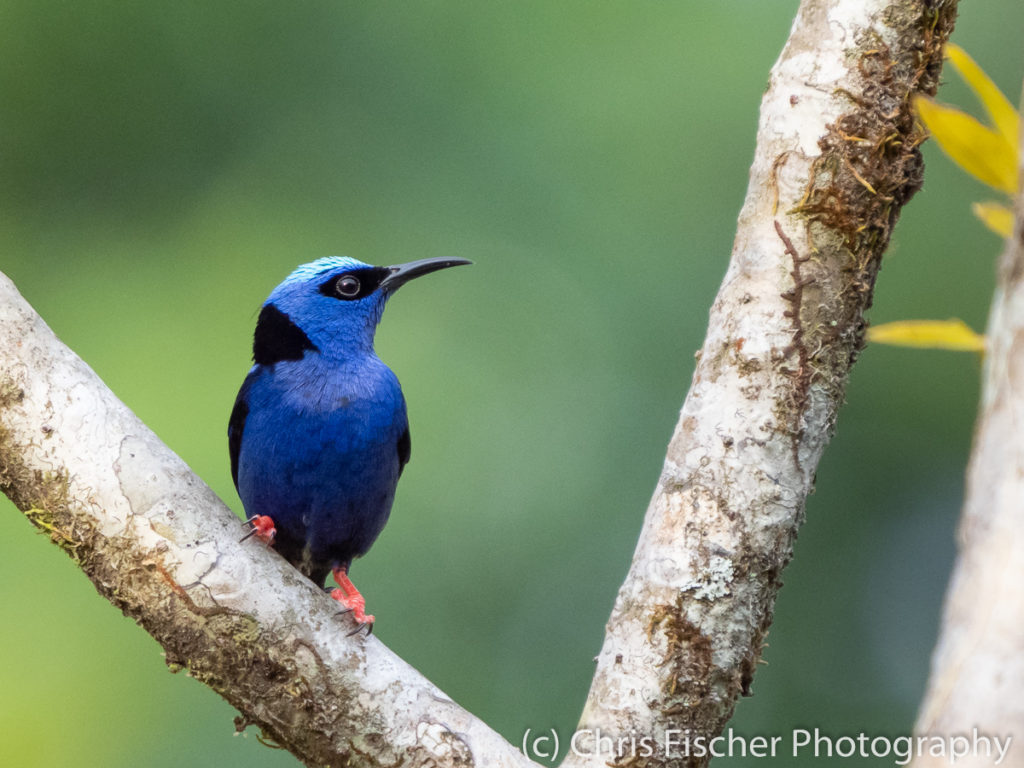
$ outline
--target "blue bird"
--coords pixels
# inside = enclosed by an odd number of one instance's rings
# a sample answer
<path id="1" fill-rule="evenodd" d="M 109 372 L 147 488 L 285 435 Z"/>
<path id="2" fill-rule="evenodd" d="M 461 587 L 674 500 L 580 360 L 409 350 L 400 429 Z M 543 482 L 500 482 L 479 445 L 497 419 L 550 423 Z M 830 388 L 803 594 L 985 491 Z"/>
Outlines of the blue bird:
<path id="1" fill-rule="evenodd" d="M 348 257 L 327 257 L 299 267 L 273 290 L 263 305 L 256 324 L 253 347 L 254 364 L 238 392 L 228 427 L 232 475 L 253 534 L 274 547 L 282 556 L 320 587 L 331 572 L 339 586 L 330 594 L 351 612 L 358 626 L 372 631 L 374 616 L 365 614 L 365 601 L 347 575 L 353 559 L 366 554 L 388 520 L 399 476 L 410 457 L 411 446 L 404 397 L 396 375 L 374 354 L 374 336 L 388 298 L 407 281 L 443 268 L 472 263 L 463 259 L 426 259 L 389 267 L 372 266 Z"/>

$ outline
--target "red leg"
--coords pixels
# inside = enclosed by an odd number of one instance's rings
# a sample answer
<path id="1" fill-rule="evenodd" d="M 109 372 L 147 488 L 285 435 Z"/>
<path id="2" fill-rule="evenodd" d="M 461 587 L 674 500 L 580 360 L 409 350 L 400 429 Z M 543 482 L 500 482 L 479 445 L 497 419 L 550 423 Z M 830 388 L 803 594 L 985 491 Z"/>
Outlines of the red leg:
<path id="1" fill-rule="evenodd" d="M 365 613 L 365 600 L 349 578 L 345 567 L 336 567 L 332 569 L 333 576 L 339 587 L 331 591 L 331 597 L 351 611 L 354 619 L 358 625 L 357 630 L 368 624 L 368 633 L 371 632 L 375 617 Z"/>
<path id="2" fill-rule="evenodd" d="M 243 541 L 253 535 L 270 546 L 273 542 L 276 535 L 276 528 L 271 517 L 266 515 L 261 515 L 252 517 L 245 522 L 251 526 L 250 532 L 243 537 Z"/>

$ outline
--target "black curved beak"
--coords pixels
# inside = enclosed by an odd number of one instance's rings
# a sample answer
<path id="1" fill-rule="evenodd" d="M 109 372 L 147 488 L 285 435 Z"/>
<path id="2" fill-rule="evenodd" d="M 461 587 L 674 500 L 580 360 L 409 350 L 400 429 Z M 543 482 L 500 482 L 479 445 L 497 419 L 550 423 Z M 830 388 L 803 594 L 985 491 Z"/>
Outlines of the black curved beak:
<path id="1" fill-rule="evenodd" d="M 380 284 L 380 288 L 390 291 L 394 291 L 402 285 L 414 278 L 442 269 L 455 266 L 472 264 L 470 260 L 454 258 L 429 258 L 387 267 L 390 273 Z"/>

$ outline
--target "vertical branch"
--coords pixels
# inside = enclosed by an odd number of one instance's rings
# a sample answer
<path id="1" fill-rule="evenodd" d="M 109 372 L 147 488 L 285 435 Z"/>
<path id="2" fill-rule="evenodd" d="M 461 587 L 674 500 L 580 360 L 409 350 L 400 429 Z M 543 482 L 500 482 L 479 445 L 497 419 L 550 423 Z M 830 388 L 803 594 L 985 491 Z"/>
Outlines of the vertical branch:
<path id="1" fill-rule="evenodd" d="M 708 757 L 665 746 L 686 736 L 708 738 L 718 734 L 731 715 L 738 697 L 749 693 L 778 590 L 819 459 L 832 431 L 851 366 L 858 355 L 877 270 L 901 208 L 920 185 L 922 168 L 918 145 L 924 138 L 912 115 L 910 100 L 913 94 L 935 92 L 945 41 L 955 19 L 955 3 L 938 0 L 804 0 L 762 101 L 757 149 L 728 270 L 710 315 L 708 334 L 642 530 L 631 567 L 611 615 L 585 710 L 566 766 L 620 761 L 632 765 L 703 764 Z M 659 747 L 648 755 L 632 748 L 629 736 L 647 738 Z"/>
<path id="2" fill-rule="evenodd" d="M 1018 742 L 1024 737 L 1024 505 L 1024 195 L 1017 194 L 1014 234 L 1006 241 L 998 269 L 997 285 L 989 320 L 981 402 L 967 477 L 966 495 L 959 533 L 959 554 L 948 589 L 939 639 L 932 661 L 932 672 L 915 729 L 921 735 L 973 734 L 973 729 Z M 1012 742 L 1002 766 L 1024 766 L 1024 746 Z M 994 759 L 980 751 L 961 760 L 964 766 L 992 765 Z M 945 761 L 924 755 L 914 766 L 938 766 Z"/>

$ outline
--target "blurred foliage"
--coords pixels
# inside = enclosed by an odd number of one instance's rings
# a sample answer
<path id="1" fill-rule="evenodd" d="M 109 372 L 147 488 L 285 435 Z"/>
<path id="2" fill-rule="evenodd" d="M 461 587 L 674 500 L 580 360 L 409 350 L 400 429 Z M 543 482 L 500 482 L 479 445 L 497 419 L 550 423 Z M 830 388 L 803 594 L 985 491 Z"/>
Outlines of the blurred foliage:
<path id="1" fill-rule="evenodd" d="M 9 0 L 0 7 L 0 265 L 60 336 L 238 511 L 226 453 L 226 418 L 248 363 L 254 313 L 267 293 L 295 264 L 338 252 L 381 264 L 446 254 L 474 258 L 477 266 L 415 284 L 392 303 L 379 336 L 379 351 L 400 376 L 409 402 L 414 450 L 386 533 L 355 570 L 384 642 L 516 743 L 527 726 L 570 734 L 582 704 L 613 597 L 627 566 L 726 260 L 746 185 L 760 95 L 798 2 L 477 2 L 121 3 L 110 0 Z M 751 700 L 740 701 L 733 726 L 748 735 L 817 727 L 837 735 L 908 733 L 923 686 L 948 572 L 977 391 L 978 364 L 968 356 L 870 347 L 856 366 L 836 437 L 823 462 Z M 3 628 L 0 633 L 0 764 L 15 766 L 293 766 L 294 758 L 232 734 L 232 709 L 202 685 L 165 672 L 158 645 L 101 599 L 74 566 L 4 500 L 0 522 Z M 966 213 L 979 190 L 930 147 L 926 187 L 904 213 L 876 293 L 875 320 L 954 315 L 983 328 L 998 242 Z M 964 4 L 956 37 L 1008 93 L 1016 94 L 1022 70 L 1018 3 Z"/>

